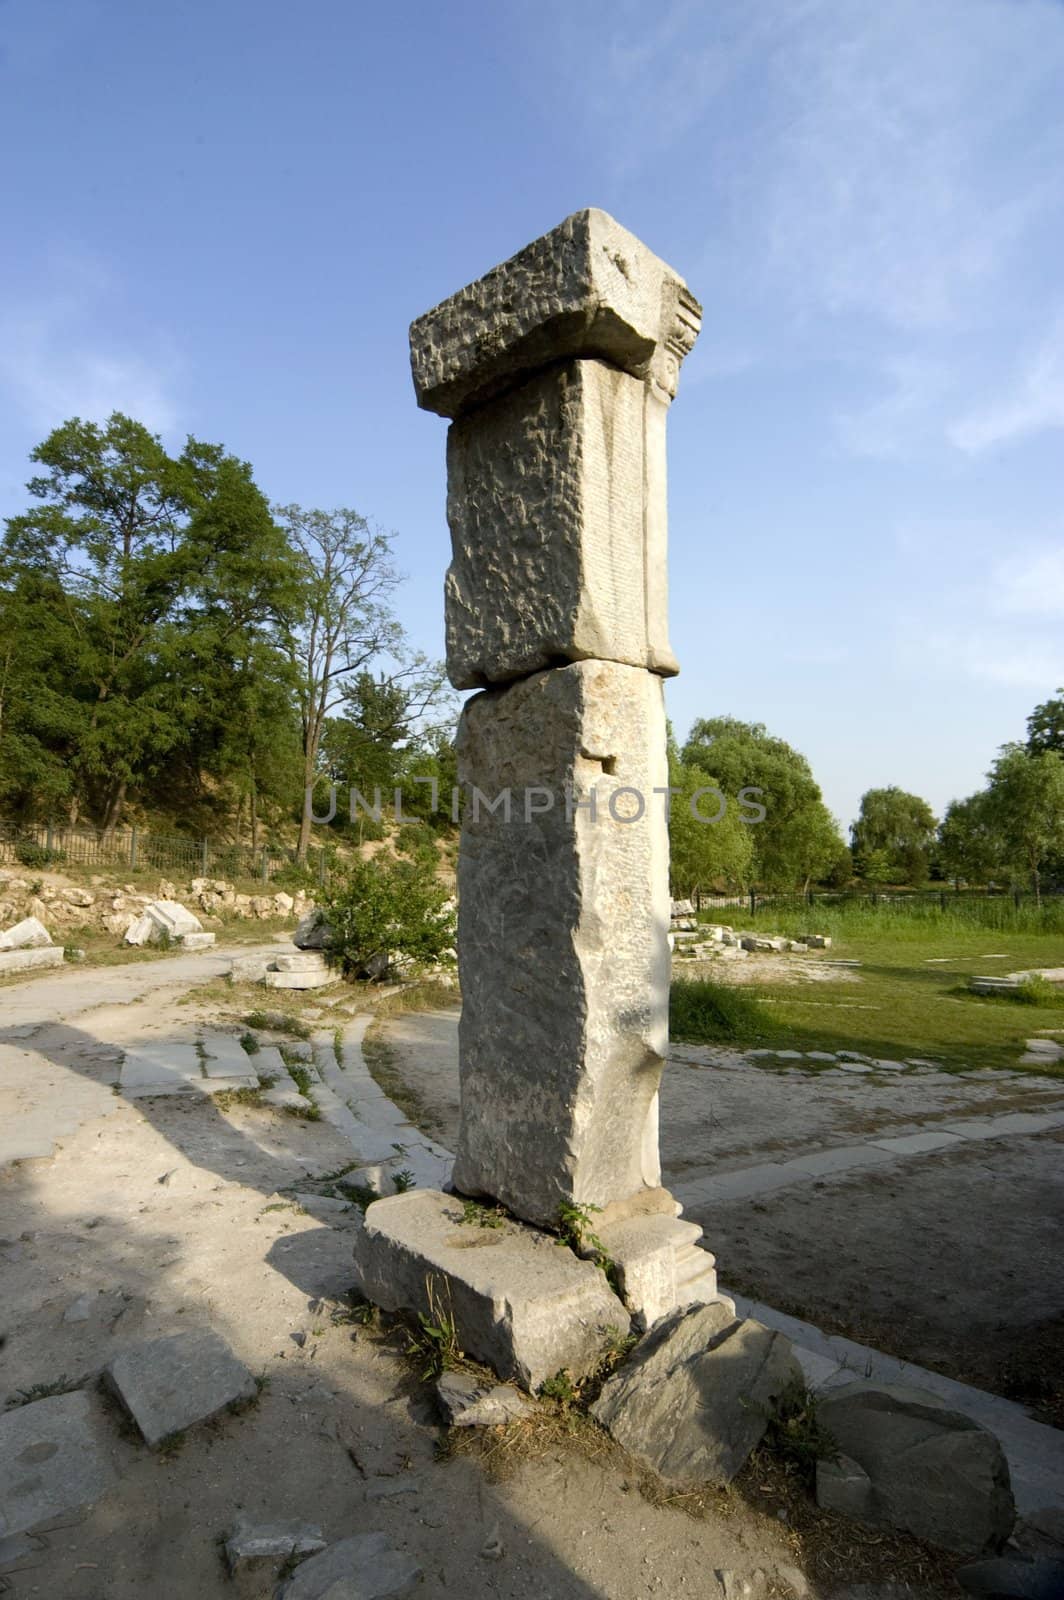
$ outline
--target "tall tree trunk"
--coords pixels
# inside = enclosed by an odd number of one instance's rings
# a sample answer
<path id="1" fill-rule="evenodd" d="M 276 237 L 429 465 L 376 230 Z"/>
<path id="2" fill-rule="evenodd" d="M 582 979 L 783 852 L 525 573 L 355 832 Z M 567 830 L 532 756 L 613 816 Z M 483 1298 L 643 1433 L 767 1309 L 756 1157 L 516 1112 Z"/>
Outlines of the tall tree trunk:
<path id="1" fill-rule="evenodd" d="M 112 787 L 103 822 L 103 834 L 105 838 L 110 839 L 118 824 L 123 808 L 127 790 L 127 781 L 123 779 Z"/>
<path id="2" fill-rule="evenodd" d="M 297 848 L 297 864 L 305 865 L 309 849 L 312 827 L 310 798 L 307 791 L 312 796 L 315 760 L 313 755 L 308 752 L 305 758 L 303 794 L 299 836 Z"/>

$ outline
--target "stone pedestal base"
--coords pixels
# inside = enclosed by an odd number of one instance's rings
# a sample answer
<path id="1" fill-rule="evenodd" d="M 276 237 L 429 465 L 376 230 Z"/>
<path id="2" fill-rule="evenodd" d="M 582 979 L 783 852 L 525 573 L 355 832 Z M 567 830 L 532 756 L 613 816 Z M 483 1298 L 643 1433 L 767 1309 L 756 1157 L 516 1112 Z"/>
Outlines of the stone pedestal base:
<path id="1" fill-rule="evenodd" d="M 462 1198 L 425 1189 L 374 1201 L 356 1238 L 354 1257 L 362 1294 L 385 1310 L 425 1315 L 431 1322 L 452 1316 L 462 1351 L 531 1391 L 565 1368 L 575 1380 L 594 1370 L 606 1352 L 631 1331 L 641 1332 L 675 1309 L 718 1302 L 734 1316 L 734 1304 L 718 1292 L 714 1256 L 698 1247 L 701 1227 L 675 1217 L 676 1202 L 660 1190 L 670 1210 L 624 1216 L 597 1224 L 595 1234 L 613 1263 L 622 1300 L 612 1292 L 602 1268 L 576 1255 L 553 1235 L 480 1207 L 469 1214 Z"/>
<path id="2" fill-rule="evenodd" d="M 714 1256 L 699 1246 L 703 1228 L 671 1214 L 639 1215 L 597 1225 L 595 1232 L 606 1254 L 615 1265 L 619 1291 L 637 1329 L 642 1331 L 675 1309 L 719 1302 L 734 1313 L 734 1304 L 718 1291 Z"/>
<path id="3" fill-rule="evenodd" d="M 452 1316 L 463 1353 L 488 1364 L 502 1377 L 533 1391 L 564 1368 L 575 1380 L 593 1371 L 607 1351 L 631 1332 L 631 1316 L 610 1289 L 603 1272 L 589 1261 L 581 1260 L 553 1236 L 507 1218 L 498 1227 L 463 1221 L 464 1201 L 437 1191 L 412 1191 L 373 1202 L 356 1237 L 354 1256 L 361 1289 L 367 1298 L 387 1310 L 423 1314 L 432 1321 Z"/>

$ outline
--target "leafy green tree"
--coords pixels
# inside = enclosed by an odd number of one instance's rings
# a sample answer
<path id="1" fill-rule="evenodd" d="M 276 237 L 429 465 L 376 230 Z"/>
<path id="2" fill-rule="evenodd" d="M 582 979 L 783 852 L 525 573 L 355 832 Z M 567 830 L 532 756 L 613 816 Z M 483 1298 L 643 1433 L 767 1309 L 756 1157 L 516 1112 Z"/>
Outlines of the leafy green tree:
<path id="1" fill-rule="evenodd" d="M 952 878 L 971 884 L 987 884 L 1001 873 L 1006 847 L 998 831 L 986 790 L 965 799 L 952 802 L 947 808 L 938 831 L 938 848 L 942 866 Z"/>
<path id="2" fill-rule="evenodd" d="M 767 888 L 807 887 L 829 870 L 845 846 L 837 824 L 827 809 L 806 758 L 782 740 L 771 736 L 763 724 L 748 724 L 728 716 L 695 721 L 682 754 L 683 763 L 715 774 L 727 794 L 738 797 L 743 787 L 760 789 L 757 802 L 765 808 L 764 821 L 748 825 L 753 838 L 753 878 Z"/>
<path id="3" fill-rule="evenodd" d="M 1009 864 L 1028 875 L 1038 902 L 1041 897 L 1041 874 L 1044 864 L 1064 846 L 1064 757 L 1051 749 L 1034 755 L 1022 744 L 1006 744 L 990 771 L 986 805 L 992 824 L 1001 837 Z"/>
<path id="4" fill-rule="evenodd" d="M 915 887 L 927 882 L 932 850 L 936 836 L 937 821 L 926 801 L 895 786 L 868 790 L 861 799 L 859 816 L 851 831 L 853 856 L 858 874 L 871 879 L 870 865 L 874 857 L 878 867 L 887 864 L 888 877 L 875 880 L 905 883 Z"/>
<path id="5" fill-rule="evenodd" d="M 1 559 L 5 586 L 23 620 L 17 631 L 23 675 L 34 651 L 27 622 L 40 624 L 55 660 L 39 690 L 55 740 L 69 771 L 69 810 L 73 822 L 83 809 L 105 831 L 115 828 L 130 795 L 144 798 L 185 746 L 205 738 L 205 723 L 213 715 L 216 727 L 232 714 L 221 664 L 241 660 L 294 578 L 294 563 L 247 466 L 218 447 L 189 438 L 180 456 L 169 455 L 159 438 L 134 420 L 116 412 L 102 426 L 74 418 L 54 430 L 31 456 L 44 470 L 27 484 L 33 507 L 8 520 Z"/>
<path id="6" fill-rule="evenodd" d="M 673 746 L 669 762 L 670 805 L 669 809 L 670 879 L 674 896 L 688 898 L 701 888 L 743 889 L 749 881 L 754 855 L 753 828 L 741 822 L 736 797 L 725 795 L 714 777 L 696 766 L 684 764 Z"/>
<path id="7" fill-rule="evenodd" d="M 448 891 L 435 875 L 434 866 L 420 855 L 415 859 L 392 861 L 382 857 L 351 863 L 340 881 L 332 883 L 321 902 L 331 933 L 329 949 L 347 974 L 381 974 L 394 954 L 420 961 L 436 960 L 455 943 L 454 917 L 448 908 Z"/>
<path id="8" fill-rule="evenodd" d="M 402 631 L 392 611 L 391 599 L 400 580 L 394 565 L 391 536 L 370 527 L 365 517 L 346 507 L 331 512 L 292 505 L 275 510 L 297 555 L 300 571 L 300 593 L 283 618 L 282 636 L 296 686 L 301 728 L 303 795 L 312 792 L 319 773 L 319 757 L 328 719 L 344 703 L 346 690 L 382 656 L 396 657 L 403 649 Z M 310 808 L 302 805 L 297 855 L 300 864 L 307 858 L 312 826 Z"/>
<path id="9" fill-rule="evenodd" d="M 1027 720 L 1027 747 L 1032 756 L 1051 751 L 1064 755 L 1064 686 L 1062 686 L 1055 697 L 1037 706 Z"/>

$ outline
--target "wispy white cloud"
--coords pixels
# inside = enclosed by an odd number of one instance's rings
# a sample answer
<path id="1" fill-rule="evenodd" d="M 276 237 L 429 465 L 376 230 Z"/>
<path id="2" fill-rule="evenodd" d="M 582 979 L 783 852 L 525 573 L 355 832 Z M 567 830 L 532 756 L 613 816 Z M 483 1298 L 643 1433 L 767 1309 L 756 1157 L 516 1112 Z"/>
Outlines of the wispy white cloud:
<path id="1" fill-rule="evenodd" d="M 1010 443 L 1023 436 L 1049 429 L 1064 428 L 1064 311 L 1055 318 L 1051 329 L 1003 399 L 962 417 L 950 426 L 949 435 L 954 445 L 969 453 L 977 453 L 996 446 Z"/>
<path id="2" fill-rule="evenodd" d="M 886 385 L 879 397 L 860 409 L 840 413 L 835 419 L 836 428 L 845 447 L 856 455 L 888 459 L 904 458 L 924 449 L 936 439 L 935 415 L 944 397 L 950 393 L 951 381 L 948 368 L 939 360 L 917 355 L 888 356 L 882 363 L 876 380 Z"/>
<path id="3" fill-rule="evenodd" d="M 108 311 L 116 286 L 100 261 L 79 259 L 63 262 L 56 272 L 56 288 L 23 301 L 11 300 L 0 319 L 0 395 L 6 391 L 9 405 L 36 430 L 47 430 L 72 415 L 98 421 L 117 409 L 137 418 L 156 432 L 172 431 L 180 420 L 176 394 L 181 364 L 169 340 L 156 334 L 149 337 L 150 350 L 134 348 L 128 335 L 111 332 Z"/>

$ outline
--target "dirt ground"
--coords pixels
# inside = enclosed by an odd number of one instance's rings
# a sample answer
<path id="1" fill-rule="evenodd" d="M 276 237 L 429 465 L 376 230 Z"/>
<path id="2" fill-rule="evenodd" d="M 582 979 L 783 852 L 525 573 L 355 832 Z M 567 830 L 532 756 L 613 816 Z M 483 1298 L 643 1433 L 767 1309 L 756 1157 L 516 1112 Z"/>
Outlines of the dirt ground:
<path id="1" fill-rule="evenodd" d="M 216 969 L 184 957 L 186 979 L 174 981 L 174 964 L 95 975 L 98 1007 L 80 974 L 66 974 L 10 990 L 0 1015 L 0 1104 L 15 1118 L 43 1109 L 74 1120 L 53 1156 L 11 1164 L 0 1170 L 0 1403 L 19 1403 L 33 1387 L 88 1383 L 120 1348 L 204 1323 L 219 1331 L 265 1385 L 253 1409 L 191 1431 L 173 1448 L 153 1456 L 110 1409 L 106 1421 L 119 1482 L 83 1517 L 71 1516 L 37 1536 L 33 1552 L 2 1571 L 0 1588 L 18 1598 L 51 1594 L 67 1600 L 187 1600 L 272 1593 L 273 1573 L 232 1581 L 224 1572 L 218 1542 L 237 1516 L 305 1519 L 321 1524 L 328 1539 L 379 1529 L 422 1564 L 424 1594 L 539 1600 L 631 1600 L 648 1595 L 719 1596 L 718 1568 L 755 1582 L 751 1593 L 789 1595 L 783 1569 L 805 1561 L 816 1596 L 834 1593 L 850 1572 L 828 1564 L 818 1580 L 815 1552 L 781 1516 L 786 1500 L 755 1480 L 755 1507 L 738 1491 L 721 1496 L 699 1518 L 644 1496 L 629 1463 L 601 1443 L 591 1454 L 555 1440 L 498 1481 L 471 1458 L 438 1459 L 440 1435 L 431 1390 L 417 1380 L 399 1346 L 347 1317 L 355 1208 L 319 1222 L 290 1199 L 351 1159 L 351 1148 L 332 1127 L 240 1103 L 224 1109 L 204 1098 L 128 1100 L 112 1090 L 126 1043 L 188 1040 L 200 1022 L 217 1023 L 217 1008 L 185 1000 L 187 985 Z M 86 1320 L 65 1320 L 80 1296 L 90 1297 Z"/>
<path id="2" fill-rule="evenodd" d="M 1064 1214 L 1064 1134 L 1049 1132 L 973 1143 L 742 1199 L 687 1205 L 687 1214 L 702 1224 L 726 1286 L 820 1326 L 1028 1405 L 1040 1420 L 1064 1426 L 1064 1255 L 1058 1247 Z M 712 1047 L 676 1046 L 662 1083 L 661 1136 L 664 1181 L 679 1194 L 703 1177 L 954 1120 L 1064 1105 L 1060 1082 L 1019 1073 L 850 1076 L 840 1071 L 777 1070 Z M 367 1048 L 384 1046 L 390 1063 L 430 1112 L 442 1143 L 453 1146 L 458 1120 L 457 1010 L 384 1019 L 372 1029 Z"/>

